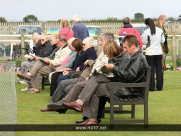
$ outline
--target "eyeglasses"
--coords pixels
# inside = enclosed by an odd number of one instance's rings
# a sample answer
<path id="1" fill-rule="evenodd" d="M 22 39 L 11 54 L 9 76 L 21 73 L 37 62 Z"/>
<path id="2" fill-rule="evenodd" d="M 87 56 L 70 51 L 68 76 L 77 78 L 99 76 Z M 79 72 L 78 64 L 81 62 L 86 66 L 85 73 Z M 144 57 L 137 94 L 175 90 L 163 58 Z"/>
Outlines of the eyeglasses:
<path id="1" fill-rule="evenodd" d="M 41 41 L 45 41 L 45 39 L 41 39 Z"/>

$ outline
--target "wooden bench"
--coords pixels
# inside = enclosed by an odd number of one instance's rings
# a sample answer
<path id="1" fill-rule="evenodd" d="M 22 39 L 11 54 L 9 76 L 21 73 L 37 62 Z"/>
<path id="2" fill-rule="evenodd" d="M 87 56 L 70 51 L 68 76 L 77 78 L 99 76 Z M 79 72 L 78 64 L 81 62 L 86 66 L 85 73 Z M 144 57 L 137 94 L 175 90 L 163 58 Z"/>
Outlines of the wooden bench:
<path id="1" fill-rule="evenodd" d="M 110 114 L 110 124 L 114 129 L 114 124 L 117 123 L 121 124 L 124 123 L 144 123 L 145 128 L 147 128 L 148 124 L 148 102 L 149 88 L 151 71 L 151 67 L 148 66 L 145 76 L 145 80 L 143 82 L 139 83 L 130 83 L 112 82 L 107 84 L 108 88 L 111 90 L 110 97 L 110 107 L 106 107 L 104 113 L 102 114 L 109 112 Z M 141 91 L 143 91 L 143 95 L 142 97 L 140 96 L 135 98 L 131 98 L 125 99 L 119 98 L 114 95 L 114 89 L 117 87 L 141 87 L 145 88 Z M 135 118 L 135 105 L 143 105 L 144 107 L 144 118 L 142 119 L 115 119 L 114 117 L 114 113 L 122 113 L 131 114 L 131 118 Z M 124 105 L 131 105 L 131 110 L 129 111 L 124 111 L 122 107 Z M 119 105 L 119 107 L 114 107 L 114 105 Z"/>

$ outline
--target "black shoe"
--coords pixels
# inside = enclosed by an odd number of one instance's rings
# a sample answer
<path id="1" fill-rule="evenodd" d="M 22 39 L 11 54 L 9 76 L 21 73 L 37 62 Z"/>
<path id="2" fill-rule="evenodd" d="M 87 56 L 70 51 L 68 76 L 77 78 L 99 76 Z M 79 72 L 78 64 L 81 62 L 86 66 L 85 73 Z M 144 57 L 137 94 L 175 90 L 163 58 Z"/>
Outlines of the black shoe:
<path id="1" fill-rule="evenodd" d="M 68 109 L 58 109 L 60 110 L 56 110 L 56 112 L 59 112 L 61 114 L 65 114 Z"/>
<path id="2" fill-rule="evenodd" d="M 76 124 L 82 123 L 88 119 L 89 118 L 84 116 L 82 119 L 83 120 L 76 121 Z"/>
<path id="3" fill-rule="evenodd" d="M 62 102 L 60 101 L 56 103 L 50 103 L 47 107 L 51 110 L 57 111 L 58 110 L 63 109 L 67 109 L 65 105 L 62 105 Z"/>

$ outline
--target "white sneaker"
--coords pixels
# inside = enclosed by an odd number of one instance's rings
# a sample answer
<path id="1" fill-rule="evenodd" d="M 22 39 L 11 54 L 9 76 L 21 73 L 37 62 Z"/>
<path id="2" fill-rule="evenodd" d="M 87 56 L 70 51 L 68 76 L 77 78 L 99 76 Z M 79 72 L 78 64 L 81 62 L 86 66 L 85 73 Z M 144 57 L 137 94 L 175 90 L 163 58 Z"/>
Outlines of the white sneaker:
<path id="1" fill-rule="evenodd" d="M 19 80 L 20 85 L 21 84 L 28 85 L 28 83 L 24 80 Z"/>
<path id="2" fill-rule="evenodd" d="M 27 87 L 23 89 L 20 90 L 23 91 L 29 91 L 34 89 L 32 88 Z"/>

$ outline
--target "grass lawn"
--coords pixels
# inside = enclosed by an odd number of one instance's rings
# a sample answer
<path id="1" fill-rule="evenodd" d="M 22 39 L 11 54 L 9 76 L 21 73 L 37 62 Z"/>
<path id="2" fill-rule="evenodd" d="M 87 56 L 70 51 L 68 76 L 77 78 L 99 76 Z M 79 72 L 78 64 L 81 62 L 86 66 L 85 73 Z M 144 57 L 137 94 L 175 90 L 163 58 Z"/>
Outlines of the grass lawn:
<path id="1" fill-rule="evenodd" d="M 180 103 L 181 97 L 181 83 L 181 71 L 166 71 L 164 74 L 166 80 L 164 80 L 164 87 L 163 91 L 157 91 L 149 93 L 149 124 L 181 124 L 181 101 Z M 75 124 L 75 120 L 79 120 L 82 118 L 81 114 L 72 110 L 68 110 L 65 114 L 60 114 L 56 112 L 50 112 L 44 113 L 40 112 L 40 108 L 45 108 L 49 101 L 51 97 L 49 95 L 49 86 L 45 86 L 45 90 L 41 90 L 41 94 L 27 94 L 19 90 L 27 86 L 17 83 L 17 76 L 16 79 L 16 85 L 18 105 L 17 118 L 17 124 Z M 181 132 L 173 131 L 175 132 L 168 131 L 164 132 L 150 131 L 130 131 L 132 132 L 126 131 L 103 131 L 105 132 L 96 131 L 95 132 L 77 131 L 70 132 L 70 131 L 64 132 L 66 131 L 55 132 L 51 131 L 49 132 L 45 130 L 40 132 L 36 131 L 32 132 L 24 131 L 19 131 L 14 134 L 17 136 L 65 136 L 89 136 L 99 135 L 112 136 L 116 135 L 129 136 L 142 136 L 146 135 L 153 136 L 161 135 L 170 136 L 180 136 Z M 136 106 L 136 118 L 139 118 L 143 117 L 143 106 Z M 109 124 L 109 114 L 106 114 L 105 118 L 102 120 L 101 124 Z M 130 118 L 130 115 L 119 115 L 119 117 L 124 118 Z M 128 106 L 124 108 L 129 108 Z"/>

